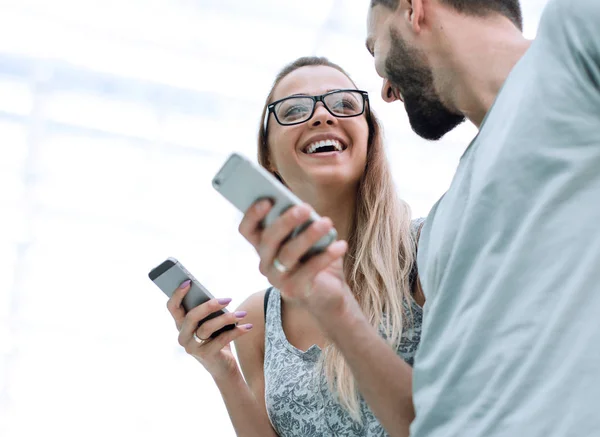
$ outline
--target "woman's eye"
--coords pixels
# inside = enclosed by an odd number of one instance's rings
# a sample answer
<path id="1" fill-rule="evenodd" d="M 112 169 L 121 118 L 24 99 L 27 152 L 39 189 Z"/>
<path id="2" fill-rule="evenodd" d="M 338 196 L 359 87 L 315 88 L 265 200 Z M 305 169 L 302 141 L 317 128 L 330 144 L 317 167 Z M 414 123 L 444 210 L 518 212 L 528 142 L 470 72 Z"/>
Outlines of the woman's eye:
<path id="1" fill-rule="evenodd" d="M 284 113 L 284 117 L 288 118 L 301 116 L 307 113 L 308 112 L 308 108 L 306 106 L 302 105 L 294 105 L 286 109 Z"/>
<path id="2" fill-rule="evenodd" d="M 289 108 L 286 113 L 286 115 L 295 114 L 303 112 L 305 112 L 305 108 L 300 106 L 295 106 L 290 108 Z"/>
<path id="3" fill-rule="evenodd" d="M 357 107 L 356 103 L 351 100 L 346 99 L 336 102 L 336 103 L 334 107 L 336 110 L 344 110 L 346 109 L 355 110 Z"/>

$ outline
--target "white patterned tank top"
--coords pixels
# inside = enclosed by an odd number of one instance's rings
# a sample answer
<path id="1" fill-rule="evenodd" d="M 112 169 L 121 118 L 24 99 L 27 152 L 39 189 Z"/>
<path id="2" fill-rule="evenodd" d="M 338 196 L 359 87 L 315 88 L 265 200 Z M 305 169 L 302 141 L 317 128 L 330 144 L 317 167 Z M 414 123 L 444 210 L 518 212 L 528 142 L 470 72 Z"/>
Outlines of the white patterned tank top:
<path id="1" fill-rule="evenodd" d="M 272 288 L 266 307 L 264 375 L 265 379 L 265 396 L 267 411 L 273 427 L 280 437 L 308 437 L 325 436 L 348 437 L 376 437 L 388 435 L 363 399 L 359 402 L 362 423 L 357 423 L 337 400 L 335 395 L 329 389 L 324 374 L 319 371 L 318 361 L 322 352 L 318 345 L 313 345 L 305 352 L 298 349 L 288 342 L 282 326 L 281 311 L 281 296 L 279 290 Z M 412 365 L 420 337 L 422 318 L 422 309 L 413 301 L 412 306 L 412 326 L 404 330 L 397 352 L 408 364 Z"/>

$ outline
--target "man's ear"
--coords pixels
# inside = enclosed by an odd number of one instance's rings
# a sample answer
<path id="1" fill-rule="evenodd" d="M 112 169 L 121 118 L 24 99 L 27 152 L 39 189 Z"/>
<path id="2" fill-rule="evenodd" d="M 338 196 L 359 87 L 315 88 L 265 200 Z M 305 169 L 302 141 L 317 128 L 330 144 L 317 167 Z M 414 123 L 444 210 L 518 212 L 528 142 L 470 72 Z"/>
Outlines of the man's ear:
<path id="1" fill-rule="evenodd" d="M 401 0 L 407 2 L 406 16 L 412 28 L 415 33 L 419 33 L 421 30 L 421 26 L 425 17 L 424 18 L 424 13 L 423 0 Z"/>

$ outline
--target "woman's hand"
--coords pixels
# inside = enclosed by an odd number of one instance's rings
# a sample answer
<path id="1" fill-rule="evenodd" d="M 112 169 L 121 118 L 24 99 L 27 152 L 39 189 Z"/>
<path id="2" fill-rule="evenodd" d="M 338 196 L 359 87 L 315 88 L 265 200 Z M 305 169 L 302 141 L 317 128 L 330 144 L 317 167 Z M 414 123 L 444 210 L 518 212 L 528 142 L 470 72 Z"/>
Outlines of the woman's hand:
<path id="1" fill-rule="evenodd" d="M 268 278 L 269 282 L 280 290 L 283 296 L 298 303 L 306 308 L 316 317 L 326 317 L 333 311 L 342 310 L 348 298 L 352 296 L 344 278 L 343 265 L 343 257 L 347 249 L 347 242 L 337 241 L 328 246 L 324 252 L 313 256 L 305 262 L 299 261 L 309 249 L 332 229 L 333 225 L 330 219 L 324 217 L 313 223 L 299 235 L 287 242 L 286 239 L 296 227 L 301 225 L 309 219 L 311 208 L 307 205 L 296 206 L 289 209 L 264 230 L 260 224 L 272 207 L 268 199 L 258 202 L 247 211 L 239 227 L 240 233 L 254 246 L 260 257 L 259 271 Z"/>
<path id="2" fill-rule="evenodd" d="M 246 312 L 240 311 L 233 313 L 227 313 L 209 320 L 198 326 L 199 322 L 214 312 L 224 309 L 231 301 L 231 299 L 214 299 L 192 309 L 186 314 L 181 302 L 190 289 L 190 281 L 184 281 L 167 302 L 167 307 L 174 319 L 179 333 L 178 342 L 186 351 L 200 362 L 215 379 L 230 375 L 238 371 L 238 366 L 230 346 L 230 342 L 245 334 L 252 328 L 252 324 L 238 325 L 234 329 L 223 332 L 213 339 L 211 335 L 226 325 L 235 324 L 246 316 Z"/>

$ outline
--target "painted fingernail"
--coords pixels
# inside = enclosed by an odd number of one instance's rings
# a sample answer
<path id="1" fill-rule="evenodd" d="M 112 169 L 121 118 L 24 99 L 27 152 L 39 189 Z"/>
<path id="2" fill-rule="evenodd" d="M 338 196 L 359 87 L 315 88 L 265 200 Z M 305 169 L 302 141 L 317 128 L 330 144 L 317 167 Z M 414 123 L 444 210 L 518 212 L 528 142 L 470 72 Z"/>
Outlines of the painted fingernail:
<path id="1" fill-rule="evenodd" d="M 221 299 L 217 299 L 217 301 L 220 305 L 224 305 L 228 304 L 233 300 L 230 298 L 219 298 Z"/>
<path id="2" fill-rule="evenodd" d="M 240 319 L 246 316 L 247 314 L 247 312 L 245 311 L 238 311 L 234 313 L 234 314 L 236 318 Z"/>
<path id="3" fill-rule="evenodd" d="M 245 326 L 244 324 L 244 329 L 249 330 L 250 330 L 254 327 L 253 326 L 252 324 L 246 324 Z"/>
<path id="4" fill-rule="evenodd" d="M 188 287 L 191 282 L 191 280 L 187 279 L 189 280 L 184 281 L 179 287 L 180 289 L 184 289 L 184 288 Z"/>

